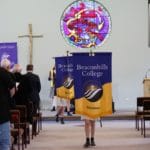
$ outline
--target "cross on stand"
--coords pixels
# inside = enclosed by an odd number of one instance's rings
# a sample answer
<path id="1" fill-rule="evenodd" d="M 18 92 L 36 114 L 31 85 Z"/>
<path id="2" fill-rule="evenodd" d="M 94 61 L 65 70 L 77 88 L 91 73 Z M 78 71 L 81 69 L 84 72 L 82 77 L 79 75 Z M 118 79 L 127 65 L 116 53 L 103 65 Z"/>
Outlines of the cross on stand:
<path id="1" fill-rule="evenodd" d="M 29 38 L 29 63 L 32 64 L 33 62 L 33 38 L 41 38 L 44 36 L 42 35 L 33 35 L 32 32 L 32 24 L 29 24 L 28 26 L 29 30 L 29 34 L 27 35 L 21 35 L 17 37 L 22 38 L 26 37 Z"/>

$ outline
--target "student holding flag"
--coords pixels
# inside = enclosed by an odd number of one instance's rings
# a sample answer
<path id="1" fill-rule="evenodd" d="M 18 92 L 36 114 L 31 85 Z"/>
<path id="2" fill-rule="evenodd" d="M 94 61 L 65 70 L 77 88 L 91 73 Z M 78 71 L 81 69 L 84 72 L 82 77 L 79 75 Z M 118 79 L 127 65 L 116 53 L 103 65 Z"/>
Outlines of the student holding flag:
<path id="1" fill-rule="evenodd" d="M 84 129 L 85 133 L 86 141 L 83 148 L 87 148 L 91 146 L 96 146 L 95 141 L 95 121 L 96 119 L 107 115 L 112 114 L 112 93 L 111 86 L 112 82 L 111 73 L 111 53 L 104 52 L 102 53 L 95 53 L 92 56 L 87 53 L 83 54 L 74 54 L 73 57 L 73 63 L 74 67 L 73 74 L 75 94 L 75 113 L 77 114 L 81 114 L 82 121 L 83 119 L 85 123 Z"/>
<path id="2" fill-rule="evenodd" d="M 64 119 L 63 114 L 64 116 L 65 107 L 67 107 L 67 115 L 69 116 L 71 115 L 70 110 L 70 101 L 73 97 L 74 99 L 74 89 L 72 73 L 73 71 L 72 57 L 68 56 L 64 56 L 66 57 L 55 57 L 56 75 L 56 87 L 57 103 L 57 107 L 58 109 L 56 117 L 56 121 L 59 121 L 60 118 L 61 124 L 64 124 Z"/>

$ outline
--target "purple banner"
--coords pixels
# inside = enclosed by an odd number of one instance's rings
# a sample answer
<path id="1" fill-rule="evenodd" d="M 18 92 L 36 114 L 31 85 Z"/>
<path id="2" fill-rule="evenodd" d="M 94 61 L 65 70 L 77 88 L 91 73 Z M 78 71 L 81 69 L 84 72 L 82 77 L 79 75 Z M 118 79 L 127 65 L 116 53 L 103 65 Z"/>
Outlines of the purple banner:
<path id="1" fill-rule="evenodd" d="M 13 65 L 17 63 L 17 43 L 15 42 L 11 43 L 0 43 L 0 61 L 5 58 L 9 59 L 11 63 L 11 67 L 12 69 Z"/>

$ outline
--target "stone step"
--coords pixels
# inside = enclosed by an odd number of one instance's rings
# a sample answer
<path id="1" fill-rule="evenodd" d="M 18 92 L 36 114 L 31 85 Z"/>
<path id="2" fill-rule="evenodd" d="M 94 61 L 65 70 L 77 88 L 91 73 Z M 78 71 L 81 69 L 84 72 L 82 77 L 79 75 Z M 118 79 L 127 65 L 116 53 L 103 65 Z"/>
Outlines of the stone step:
<path id="1" fill-rule="evenodd" d="M 131 120 L 135 119 L 135 112 L 133 111 L 127 111 L 129 112 L 121 111 L 117 111 L 119 112 L 114 112 L 113 114 L 100 118 L 103 120 Z M 48 112 L 50 113 L 45 114 L 47 113 L 43 113 L 42 118 L 43 121 L 55 121 L 56 117 L 55 118 L 56 112 Z M 64 120 L 69 121 L 76 121 L 81 120 L 81 116 L 77 114 L 72 114 L 72 116 L 67 116 L 65 113 L 64 118 Z"/>

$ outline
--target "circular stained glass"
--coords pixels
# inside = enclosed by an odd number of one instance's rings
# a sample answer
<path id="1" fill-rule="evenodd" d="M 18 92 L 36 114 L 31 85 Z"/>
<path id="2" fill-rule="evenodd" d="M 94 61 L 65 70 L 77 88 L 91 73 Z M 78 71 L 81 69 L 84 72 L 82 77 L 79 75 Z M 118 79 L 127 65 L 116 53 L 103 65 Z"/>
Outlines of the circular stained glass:
<path id="1" fill-rule="evenodd" d="M 79 0 L 70 4 L 65 10 L 61 18 L 61 31 L 63 35 L 63 36 L 69 43 L 70 44 L 79 48 L 94 48 L 98 46 L 102 45 L 109 35 L 111 30 L 111 19 L 109 14 L 105 7 L 100 3 L 94 0 Z"/>

